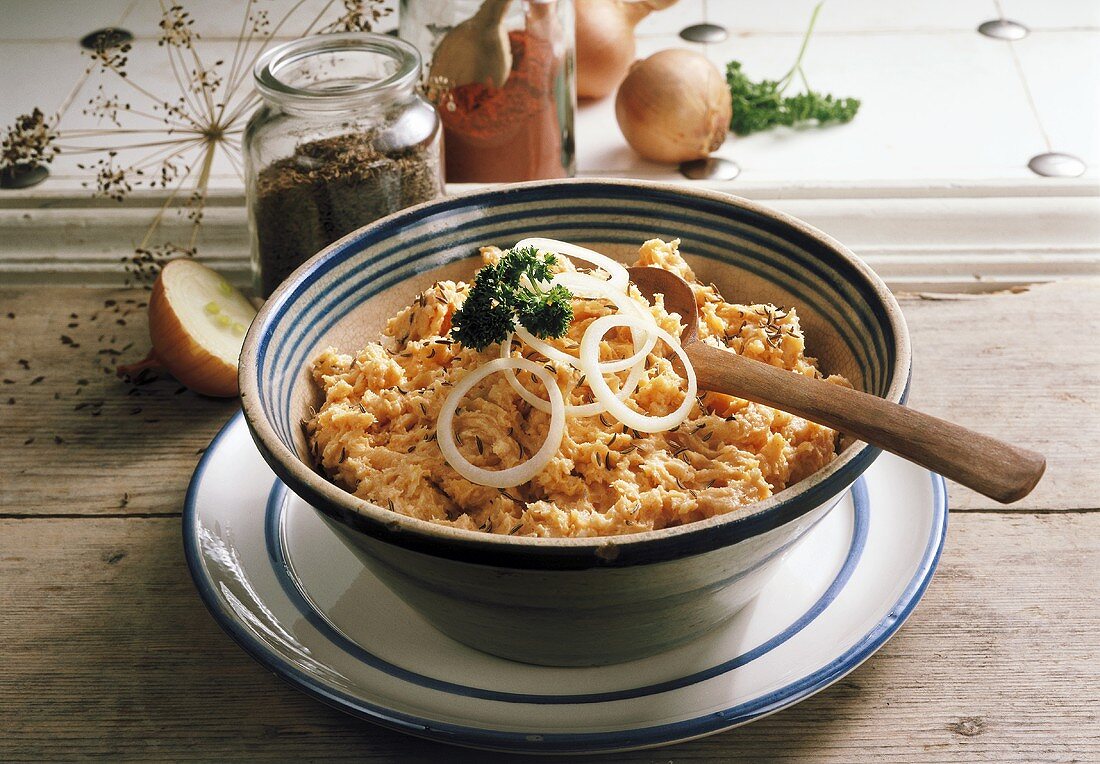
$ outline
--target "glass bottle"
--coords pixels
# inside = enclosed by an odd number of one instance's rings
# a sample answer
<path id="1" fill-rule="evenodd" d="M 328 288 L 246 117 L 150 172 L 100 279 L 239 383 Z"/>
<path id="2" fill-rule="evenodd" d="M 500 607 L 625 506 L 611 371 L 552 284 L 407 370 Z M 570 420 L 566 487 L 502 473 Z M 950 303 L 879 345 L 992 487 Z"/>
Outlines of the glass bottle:
<path id="1" fill-rule="evenodd" d="M 334 241 L 369 222 L 408 206 L 429 200 L 443 194 L 440 121 L 433 105 L 417 92 L 422 62 L 414 46 L 389 36 L 359 32 L 310 36 L 275 47 L 259 60 L 254 71 L 255 83 L 263 102 L 250 119 L 244 135 L 247 196 L 252 247 L 253 282 L 256 294 L 267 297 L 296 267 Z"/>
<path id="2" fill-rule="evenodd" d="M 446 176 L 448 182 L 508 182 L 573 176 L 575 169 L 573 120 L 575 108 L 574 20 L 572 0 L 400 0 L 399 36 L 417 46 L 426 61 L 427 96 L 438 106 L 444 128 Z M 469 40 L 496 39 L 498 30 L 506 34 L 506 44 L 494 49 L 493 45 L 468 45 L 465 50 L 469 56 L 500 57 L 500 47 L 511 64 L 503 83 L 486 80 L 456 84 L 443 75 L 440 68 L 470 72 L 470 68 L 454 66 L 454 50 L 446 67 L 435 57 L 447 37 L 462 36 L 461 25 Z"/>

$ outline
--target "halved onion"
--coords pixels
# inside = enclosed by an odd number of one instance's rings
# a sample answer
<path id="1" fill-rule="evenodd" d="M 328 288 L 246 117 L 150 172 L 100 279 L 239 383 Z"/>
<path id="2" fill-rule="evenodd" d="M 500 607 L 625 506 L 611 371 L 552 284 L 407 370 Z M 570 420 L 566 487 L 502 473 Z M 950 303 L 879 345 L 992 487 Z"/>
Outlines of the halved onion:
<path id="1" fill-rule="evenodd" d="M 555 379 L 541 366 L 527 359 L 510 357 L 495 359 L 477 368 L 456 384 L 445 401 L 437 422 L 437 438 L 441 452 L 452 468 L 468 481 L 495 488 L 509 488 L 528 482 L 544 468 L 559 450 L 565 427 L 565 403 Z M 506 369 L 522 369 L 534 374 L 545 386 L 550 401 L 551 415 L 547 437 L 539 450 L 522 464 L 502 470 L 487 470 L 472 464 L 459 452 L 454 435 L 454 417 L 459 403 L 476 384 L 491 374 Z"/>
<path id="2" fill-rule="evenodd" d="M 577 258 L 584 260 L 608 273 L 610 278 L 608 282 L 617 287 L 619 291 L 625 293 L 629 282 L 629 275 L 625 266 L 611 258 L 587 248 L 566 242 L 553 239 L 538 237 L 531 237 L 518 242 L 512 249 L 520 249 L 530 247 L 549 252 Z"/>
<path id="3" fill-rule="evenodd" d="M 579 358 L 582 370 L 587 376 L 588 383 L 597 401 L 603 405 L 608 413 L 630 428 L 642 432 L 653 433 L 672 429 L 684 421 L 695 403 L 698 389 L 695 372 L 678 339 L 655 324 L 651 325 L 639 318 L 623 314 L 602 316 L 591 323 L 582 338 Z M 681 360 L 687 375 L 688 385 L 684 400 L 676 410 L 664 416 L 652 416 L 643 414 L 629 408 L 624 401 L 618 398 L 599 372 L 599 343 L 610 329 L 621 326 L 630 327 L 653 333 L 671 347 Z"/>

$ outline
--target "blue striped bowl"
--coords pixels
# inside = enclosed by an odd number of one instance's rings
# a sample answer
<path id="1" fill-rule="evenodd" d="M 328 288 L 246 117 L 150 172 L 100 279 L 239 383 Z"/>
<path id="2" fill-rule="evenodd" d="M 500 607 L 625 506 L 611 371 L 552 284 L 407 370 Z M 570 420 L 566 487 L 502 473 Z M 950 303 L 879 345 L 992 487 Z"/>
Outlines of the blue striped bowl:
<path id="1" fill-rule="evenodd" d="M 248 331 L 240 361 L 240 386 L 245 419 L 262 454 L 286 485 L 318 510 L 369 568 L 440 630 L 464 643 L 507 658 L 551 665 L 591 665 L 634 659 L 678 645 L 725 620 L 756 595 L 793 544 L 829 510 L 879 453 L 863 443 L 850 444 L 828 467 L 767 500 L 700 523 L 622 537 L 587 539 L 518 538 L 454 529 L 399 515 L 347 493 L 313 470 L 300 423 L 320 400 L 308 377 L 309 362 L 328 344 L 352 352 L 378 336 L 385 320 L 437 279 L 469 277 L 477 267 L 476 248 L 487 243 L 505 247 L 527 236 L 547 236 L 589 245 L 625 261 L 646 238 L 681 239 L 681 249 L 702 280 L 715 282 L 727 299 L 797 307 L 810 351 L 825 372 L 845 374 L 857 387 L 898 402 L 904 398 L 910 370 L 909 340 L 899 307 L 881 280 L 842 245 L 794 218 L 726 194 L 634 181 L 568 180 L 509 186 L 433 202 L 399 212 L 348 235 L 301 266 L 270 298 Z"/>

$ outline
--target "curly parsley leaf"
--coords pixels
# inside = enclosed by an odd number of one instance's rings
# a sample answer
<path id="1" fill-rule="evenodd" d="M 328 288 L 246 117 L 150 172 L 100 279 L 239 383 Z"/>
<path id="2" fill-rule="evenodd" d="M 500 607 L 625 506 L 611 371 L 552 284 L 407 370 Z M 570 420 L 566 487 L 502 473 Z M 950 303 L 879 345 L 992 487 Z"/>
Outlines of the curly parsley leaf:
<path id="1" fill-rule="evenodd" d="M 802 62 L 819 13 L 823 3 L 819 3 L 814 9 L 795 63 L 781 79 L 754 82 L 745 75 L 740 62 L 731 60 L 727 65 L 726 78 L 732 97 L 731 131 L 739 135 L 746 135 L 779 126 L 795 126 L 815 122 L 819 125 L 851 122 L 862 103 L 856 98 L 839 98 L 812 90 L 807 83 Z M 792 96 L 783 96 L 784 92 L 798 75 L 806 91 Z"/>
<path id="2" fill-rule="evenodd" d="M 505 251 L 497 263 L 485 266 L 478 273 L 466 301 L 452 318 L 452 336 L 463 344 L 481 350 L 492 344 L 502 342 L 519 322 L 534 335 L 543 339 L 564 336 L 573 318 L 572 293 L 561 285 L 549 286 L 556 257 L 552 254 L 540 255 L 534 247 Z"/>
<path id="3" fill-rule="evenodd" d="M 562 285 L 555 285 L 545 294 L 533 300 L 526 301 L 518 310 L 518 318 L 521 324 L 537 337 L 544 339 L 563 336 L 574 318 L 571 301 L 573 294 Z"/>

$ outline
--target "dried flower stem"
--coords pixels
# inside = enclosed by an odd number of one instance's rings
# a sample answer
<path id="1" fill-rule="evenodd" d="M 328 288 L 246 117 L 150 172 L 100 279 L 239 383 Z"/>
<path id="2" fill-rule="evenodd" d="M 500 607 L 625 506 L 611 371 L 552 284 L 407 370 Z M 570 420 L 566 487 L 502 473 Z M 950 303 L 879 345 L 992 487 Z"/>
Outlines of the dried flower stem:
<path id="1" fill-rule="evenodd" d="M 209 65 L 204 61 L 190 14 L 178 0 L 159 0 L 161 11 L 159 45 L 164 49 L 178 93 L 174 100 L 159 96 L 127 74 L 131 44 L 112 46 L 105 39 L 90 55 L 91 60 L 52 116 L 47 119 L 39 109 L 20 116 L 2 138 L 1 168 L 30 168 L 50 162 L 59 151 L 74 155 L 101 154 L 97 162 L 78 166 L 96 171 L 96 194 L 120 201 L 135 187 L 162 188 L 167 195 L 126 267 L 130 277 L 149 286 L 161 264 L 174 254 L 194 255 L 216 156 L 223 155 L 238 177 L 245 179 L 244 159 L 240 146 L 246 116 L 260 101 L 245 85 L 264 50 L 308 1 L 298 0 L 272 24 L 256 0 L 247 0 L 228 70 L 221 59 Z M 125 83 L 126 96 L 109 92 L 100 84 L 82 111 L 115 126 L 62 130 L 58 126 L 96 73 Z M 343 0 L 343 13 L 321 31 L 369 30 L 384 13 L 380 0 Z M 189 245 L 185 248 L 167 243 L 148 249 L 168 210 L 172 208 L 191 222 Z M 335 6 L 335 0 L 327 0 L 298 35 L 312 34 Z M 124 114 L 134 119 L 156 122 L 156 127 L 123 126 L 118 117 Z M 115 162 L 129 150 L 145 154 L 126 166 Z M 180 193 L 189 184 L 194 184 L 185 204 L 179 203 Z M 129 103 L 135 93 L 148 103 Z"/>

